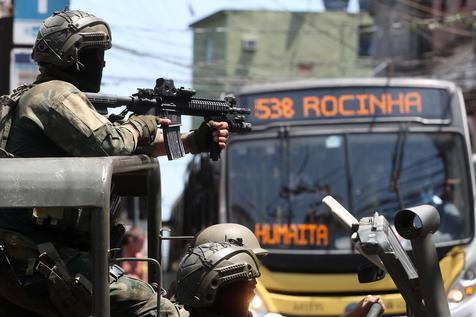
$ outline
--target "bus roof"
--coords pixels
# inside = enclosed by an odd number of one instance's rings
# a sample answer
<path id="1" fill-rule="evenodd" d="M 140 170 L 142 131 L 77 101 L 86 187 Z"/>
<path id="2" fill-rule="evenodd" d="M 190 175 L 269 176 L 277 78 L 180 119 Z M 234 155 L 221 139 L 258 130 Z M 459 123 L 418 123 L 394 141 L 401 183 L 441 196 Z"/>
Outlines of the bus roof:
<path id="1" fill-rule="evenodd" d="M 373 78 L 342 78 L 320 79 L 312 79 L 288 81 L 253 85 L 243 87 L 238 94 L 249 94 L 266 92 L 271 91 L 285 91 L 297 89 L 301 89 L 321 87 L 325 88 L 336 87 L 366 87 L 370 86 L 379 87 L 394 86 L 429 88 L 440 88 L 452 91 L 456 90 L 456 85 L 452 82 L 443 80 L 419 78 L 390 78 L 377 77 Z"/>

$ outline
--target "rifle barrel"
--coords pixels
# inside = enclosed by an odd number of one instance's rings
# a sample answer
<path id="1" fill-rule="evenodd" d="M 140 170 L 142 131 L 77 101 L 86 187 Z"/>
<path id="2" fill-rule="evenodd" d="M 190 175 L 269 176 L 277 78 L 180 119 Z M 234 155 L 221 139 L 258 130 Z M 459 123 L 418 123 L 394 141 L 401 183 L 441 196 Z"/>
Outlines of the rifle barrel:
<path id="1" fill-rule="evenodd" d="M 133 97 L 129 96 L 120 96 L 112 94 L 89 93 L 85 93 L 86 96 L 93 105 L 99 107 L 110 107 L 129 106 L 134 104 Z"/>
<path id="2" fill-rule="evenodd" d="M 102 109 L 110 107 L 116 107 L 125 106 L 130 107 L 133 111 L 139 109 L 140 107 L 145 108 L 155 107 L 164 110 L 169 110 L 181 111 L 183 115 L 202 116 L 206 117 L 206 116 L 225 112 L 244 115 L 250 114 L 250 109 L 244 108 L 230 107 L 225 100 L 198 98 L 192 98 L 186 99 L 182 98 L 175 100 L 172 98 L 164 98 L 160 104 L 157 100 L 149 99 L 142 99 L 136 96 L 120 96 L 112 94 L 90 93 L 89 92 L 84 94 L 96 108 Z"/>

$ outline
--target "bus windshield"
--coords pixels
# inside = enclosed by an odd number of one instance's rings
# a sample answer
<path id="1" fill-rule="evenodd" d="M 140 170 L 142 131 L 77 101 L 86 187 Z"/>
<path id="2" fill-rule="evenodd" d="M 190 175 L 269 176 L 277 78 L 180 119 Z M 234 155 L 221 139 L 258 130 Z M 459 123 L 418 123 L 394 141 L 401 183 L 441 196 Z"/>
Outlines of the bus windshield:
<path id="1" fill-rule="evenodd" d="M 231 143 L 228 155 L 228 210 L 231 221 L 245 224 L 252 228 L 264 247 L 270 249 L 341 250 L 351 250 L 349 232 L 333 219 L 325 205 L 321 201 L 324 196 L 331 195 L 352 212 L 357 219 L 372 215 L 376 211 L 384 215 L 391 224 L 395 213 L 401 208 L 430 203 L 440 211 L 441 223 L 436 238 L 437 243 L 448 242 L 464 239 L 470 237 L 471 211 L 469 182 L 463 137 L 456 133 L 421 133 L 401 131 L 391 133 L 363 133 L 320 135 L 301 137 L 264 138 Z"/>

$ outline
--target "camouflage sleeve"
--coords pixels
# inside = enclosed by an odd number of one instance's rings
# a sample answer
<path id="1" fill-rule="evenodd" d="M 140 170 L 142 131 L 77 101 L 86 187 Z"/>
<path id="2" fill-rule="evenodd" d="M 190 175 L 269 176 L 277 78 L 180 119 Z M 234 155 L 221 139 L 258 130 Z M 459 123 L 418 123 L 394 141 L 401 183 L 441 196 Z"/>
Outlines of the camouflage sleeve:
<path id="1" fill-rule="evenodd" d="M 74 156 L 87 156 L 126 155 L 131 154 L 136 150 L 138 141 L 142 132 L 137 130 L 132 124 L 126 124 L 115 125 L 97 112 L 83 93 L 71 84 L 61 81 L 49 81 L 36 86 L 23 95 L 20 101 L 19 111 L 20 117 L 27 117 L 40 127 L 53 142 Z"/>

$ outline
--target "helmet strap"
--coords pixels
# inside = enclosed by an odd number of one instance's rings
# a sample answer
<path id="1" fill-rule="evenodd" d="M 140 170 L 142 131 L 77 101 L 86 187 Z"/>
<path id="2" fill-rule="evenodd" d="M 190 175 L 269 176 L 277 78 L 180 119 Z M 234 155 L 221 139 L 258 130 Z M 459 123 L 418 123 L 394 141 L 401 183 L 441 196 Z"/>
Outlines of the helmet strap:
<path id="1" fill-rule="evenodd" d="M 79 61 L 79 48 L 77 47 L 75 47 L 75 55 L 74 57 L 76 69 L 78 71 L 80 71 L 80 67 L 84 67 L 84 64 Z"/>

